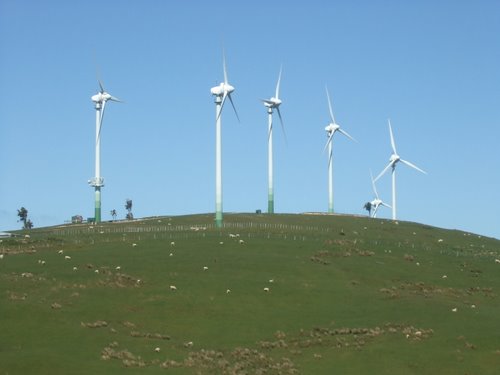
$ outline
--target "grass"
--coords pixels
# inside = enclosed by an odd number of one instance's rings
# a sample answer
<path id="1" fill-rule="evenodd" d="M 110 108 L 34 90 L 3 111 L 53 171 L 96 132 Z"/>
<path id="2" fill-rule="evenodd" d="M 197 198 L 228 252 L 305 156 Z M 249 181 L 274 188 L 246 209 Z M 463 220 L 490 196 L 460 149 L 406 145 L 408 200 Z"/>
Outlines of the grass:
<path id="1" fill-rule="evenodd" d="M 498 329 L 500 270 L 500 240 L 412 223 L 344 216 L 316 215 L 279 215 L 225 214 L 225 229 L 214 229 L 212 215 L 154 218 L 131 222 L 105 223 L 99 226 L 77 225 L 30 230 L 28 239 L 22 236 L 1 241 L 0 252 L 6 254 L 0 262 L 0 374 L 57 374 L 169 373 L 176 374 L 431 374 L 495 374 L 500 365 L 500 336 Z"/>

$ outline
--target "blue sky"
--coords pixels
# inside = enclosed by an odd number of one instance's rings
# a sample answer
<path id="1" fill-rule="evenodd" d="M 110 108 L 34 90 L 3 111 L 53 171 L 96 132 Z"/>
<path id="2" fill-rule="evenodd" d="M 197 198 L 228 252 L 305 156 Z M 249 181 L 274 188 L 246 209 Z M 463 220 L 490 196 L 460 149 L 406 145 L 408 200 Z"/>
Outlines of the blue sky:
<path id="1" fill-rule="evenodd" d="M 368 170 L 377 175 L 387 164 L 391 153 L 387 119 L 391 119 L 399 155 L 427 171 L 428 176 L 399 164 L 397 177 L 398 219 L 454 228 L 500 238 L 500 211 L 496 205 L 500 188 L 500 3 L 496 1 L 310 1 L 306 2 L 268 1 L 111 1 L 0 0 L 0 230 L 18 229 L 17 209 L 24 205 L 36 227 L 60 224 L 75 214 L 93 217 L 93 190 L 86 181 L 94 175 L 95 112 L 90 97 L 98 91 L 97 69 L 107 91 L 126 102 L 107 104 L 101 139 L 102 171 L 106 185 L 102 191 L 103 219 L 111 219 L 109 212 L 115 208 L 122 219 L 125 215 L 125 199 L 132 198 L 134 217 L 215 212 L 215 107 L 209 90 L 223 79 L 221 50 L 225 49 L 229 80 L 237 90 L 232 94 L 242 122 L 238 123 L 229 106 L 225 107 L 222 119 L 224 212 L 250 212 L 267 207 L 267 113 L 259 99 L 272 96 L 282 63 L 281 108 L 288 140 L 286 144 L 278 126 L 274 134 L 275 212 L 290 213 L 324 211 L 328 209 L 326 135 L 324 129 L 329 120 L 325 88 L 328 84 L 337 122 L 359 142 L 354 143 L 337 133 L 334 138 L 334 189 L 335 211 L 348 214 L 365 214 L 363 204 L 373 198 Z M 389 173 L 376 184 L 381 198 L 389 204 L 392 196 Z M 391 210 L 380 208 L 379 217 L 390 218 Z"/>

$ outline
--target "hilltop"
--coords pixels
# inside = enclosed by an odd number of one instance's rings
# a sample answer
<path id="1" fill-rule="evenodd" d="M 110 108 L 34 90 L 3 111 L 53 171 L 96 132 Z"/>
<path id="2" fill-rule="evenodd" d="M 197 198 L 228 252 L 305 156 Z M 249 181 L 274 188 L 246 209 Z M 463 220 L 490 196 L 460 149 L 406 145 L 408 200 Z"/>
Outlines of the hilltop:
<path id="1" fill-rule="evenodd" d="M 10 374 L 38 373 L 107 374 L 124 372 L 124 367 L 147 373 L 202 374 L 432 374 L 495 374 L 500 364 L 500 338 L 497 330 L 500 278 L 500 241 L 473 234 L 414 223 L 338 215 L 289 215 L 225 214 L 223 229 L 214 228 L 212 213 L 99 224 L 68 225 L 30 230 L 28 237 L 21 236 L 2 240 L 0 244 L 0 304 L 3 314 L 1 322 L 0 367 Z"/>

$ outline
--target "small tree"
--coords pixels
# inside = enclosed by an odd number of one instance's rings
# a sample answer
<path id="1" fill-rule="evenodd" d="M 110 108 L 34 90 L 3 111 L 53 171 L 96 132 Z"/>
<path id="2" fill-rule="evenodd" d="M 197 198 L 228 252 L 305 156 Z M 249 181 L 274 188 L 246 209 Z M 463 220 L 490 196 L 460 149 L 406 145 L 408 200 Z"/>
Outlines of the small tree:
<path id="1" fill-rule="evenodd" d="M 368 212 L 368 216 L 371 216 L 372 205 L 371 202 L 366 202 L 364 206 L 364 210 L 365 208 Z"/>
<path id="2" fill-rule="evenodd" d="M 23 229 L 30 229 L 34 226 L 33 225 L 32 221 L 28 219 L 28 211 L 26 208 L 22 207 L 18 210 L 17 217 L 18 215 L 19 219 L 18 221 L 21 221 L 23 224 Z"/>
<path id="3" fill-rule="evenodd" d="M 133 215 L 131 211 L 132 209 L 132 200 L 127 198 L 125 207 L 127 211 L 126 218 L 128 220 L 133 220 Z"/>
<path id="4" fill-rule="evenodd" d="M 117 213 L 115 209 L 112 209 L 110 213 L 113 219 L 113 221 L 116 220 Z"/>

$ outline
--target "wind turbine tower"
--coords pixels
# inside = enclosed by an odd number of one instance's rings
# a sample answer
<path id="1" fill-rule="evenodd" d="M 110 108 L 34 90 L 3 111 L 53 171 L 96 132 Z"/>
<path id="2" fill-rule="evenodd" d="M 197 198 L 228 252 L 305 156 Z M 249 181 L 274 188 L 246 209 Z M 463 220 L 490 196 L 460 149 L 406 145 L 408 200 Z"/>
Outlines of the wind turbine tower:
<path id="1" fill-rule="evenodd" d="M 328 139 L 324 149 L 325 151 L 328 147 L 328 213 L 334 213 L 333 196 L 333 149 L 332 140 L 334 135 L 337 131 L 354 141 L 356 140 L 342 129 L 335 121 L 334 117 L 330 98 L 329 93 L 327 87 L 325 87 L 328 101 L 330 118 L 330 122 L 325 128 L 327 135 Z"/>
<path id="2" fill-rule="evenodd" d="M 222 227 L 223 221 L 222 183 L 222 164 L 221 147 L 222 149 L 221 140 L 221 115 L 223 107 L 228 97 L 239 121 L 239 117 L 230 94 L 236 89 L 228 83 L 225 55 L 223 53 L 223 62 L 224 82 L 222 82 L 217 86 L 211 88 L 211 94 L 215 97 L 216 111 L 216 190 L 216 202 L 215 223 L 218 228 Z"/>
<path id="3" fill-rule="evenodd" d="M 390 135 L 391 146 L 393 152 L 390 157 L 389 163 L 375 179 L 374 182 L 376 182 L 390 167 L 392 170 L 392 219 L 396 221 L 396 165 L 400 162 L 422 173 L 427 174 L 427 173 L 415 165 L 408 161 L 402 159 L 397 153 L 393 134 L 391 125 L 390 120 L 388 120 Z"/>
<path id="4" fill-rule="evenodd" d="M 101 189 L 104 185 L 104 179 L 101 175 L 100 166 L 100 141 L 103 117 L 106 103 L 108 100 L 117 102 L 121 102 L 120 100 L 112 96 L 104 90 L 102 83 L 99 81 L 100 90 L 97 94 L 92 96 L 91 99 L 95 104 L 96 114 L 96 130 L 95 153 L 95 176 L 87 182 L 95 189 L 95 212 L 94 219 L 96 223 L 101 222 Z"/>
<path id="5" fill-rule="evenodd" d="M 268 213 L 273 215 L 274 211 L 274 193 L 273 170 L 273 143 L 272 139 L 273 121 L 273 110 L 276 109 L 279 117 L 283 132 L 285 135 L 284 127 L 281 115 L 279 108 L 282 102 L 279 98 L 279 93 L 282 69 L 281 67 L 276 87 L 275 96 L 268 99 L 262 99 L 263 104 L 267 108 L 268 118 Z"/>

